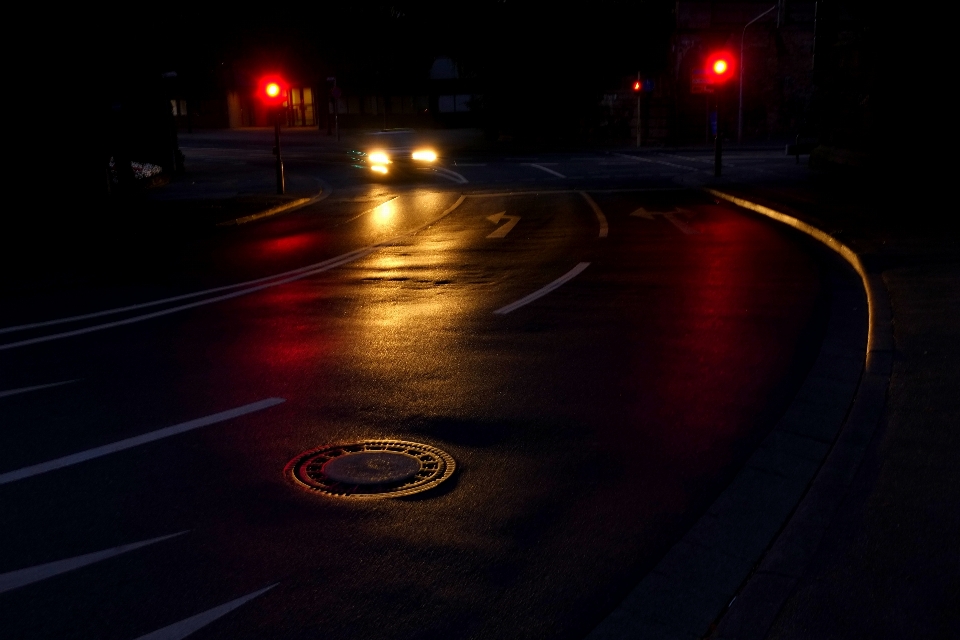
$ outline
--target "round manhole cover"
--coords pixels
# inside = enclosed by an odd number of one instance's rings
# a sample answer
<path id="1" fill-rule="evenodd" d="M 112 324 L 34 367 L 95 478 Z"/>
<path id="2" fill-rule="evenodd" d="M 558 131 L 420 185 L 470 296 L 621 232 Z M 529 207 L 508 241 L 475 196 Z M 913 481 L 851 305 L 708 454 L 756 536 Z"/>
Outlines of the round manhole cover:
<path id="1" fill-rule="evenodd" d="M 425 491 L 436 486 L 451 476 L 456 466 L 452 456 L 432 446 L 399 440 L 371 440 L 354 443 L 326 446 L 303 453 L 287 465 L 286 472 L 298 483 L 310 489 L 334 496 L 358 498 L 380 498 L 397 497 Z"/>

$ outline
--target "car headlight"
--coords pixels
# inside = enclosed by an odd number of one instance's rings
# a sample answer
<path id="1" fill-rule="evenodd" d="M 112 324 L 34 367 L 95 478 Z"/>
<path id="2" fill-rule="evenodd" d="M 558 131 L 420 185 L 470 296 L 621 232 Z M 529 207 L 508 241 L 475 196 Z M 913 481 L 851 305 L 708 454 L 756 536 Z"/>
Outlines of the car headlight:
<path id="1" fill-rule="evenodd" d="M 386 153 L 380 151 L 376 151 L 370 153 L 368 157 L 369 162 L 383 165 L 391 163 L 389 157 Z"/>
<path id="2" fill-rule="evenodd" d="M 434 151 L 427 149 L 422 149 L 416 150 L 412 153 L 412 159 L 416 161 L 433 162 L 437 159 L 437 155 Z"/>

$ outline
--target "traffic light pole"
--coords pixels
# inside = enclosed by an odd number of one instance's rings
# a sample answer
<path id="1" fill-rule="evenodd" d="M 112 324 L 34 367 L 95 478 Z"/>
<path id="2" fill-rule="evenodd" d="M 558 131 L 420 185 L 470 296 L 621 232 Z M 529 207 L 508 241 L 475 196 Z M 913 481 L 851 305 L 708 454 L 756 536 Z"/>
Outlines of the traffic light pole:
<path id="1" fill-rule="evenodd" d="M 721 121 L 719 109 L 720 101 L 720 92 L 719 90 L 715 92 L 716 98 L 716 127 L 715 150 L 715 169 L 714 173 L 716 177 L 721 177 L 722 155 Z"/>
<path id="2" fill-rule="evenodd" d="M 275 145 L 274 150 L 276 157 L 276 168 L 277 194 L 282 196 L 285 192 L 285 175 L 281 152 L 280 139 L 280 124 L 282 107 L 277 107 L 275 117 Z"/>

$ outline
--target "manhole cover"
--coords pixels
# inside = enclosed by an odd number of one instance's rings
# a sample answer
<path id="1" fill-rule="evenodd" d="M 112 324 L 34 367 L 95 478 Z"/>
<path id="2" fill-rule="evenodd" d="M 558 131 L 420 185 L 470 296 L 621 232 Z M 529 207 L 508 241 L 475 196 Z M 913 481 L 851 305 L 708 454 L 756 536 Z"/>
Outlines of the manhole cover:
<path id="1" fill-rule="evenodd" d="M 357 498 L 382 498 L 397 497 L 425 491 L 436 486 L 451 476 L 455 468 L 455 462 L 449 454 L 429 445 L 397 440 L 370 440 L 355 443 L 326 446 L 303 453 L 288 464 L 285 471 L 298 483 L 306 487 L 329 495 Z"/>

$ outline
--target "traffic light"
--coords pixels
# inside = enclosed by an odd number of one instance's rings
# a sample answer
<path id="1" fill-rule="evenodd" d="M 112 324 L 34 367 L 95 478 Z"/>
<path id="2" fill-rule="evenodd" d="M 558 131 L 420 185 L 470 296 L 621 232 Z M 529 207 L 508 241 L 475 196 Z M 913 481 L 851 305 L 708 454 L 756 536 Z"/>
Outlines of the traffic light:
<path id="1" fill-rule="evenodd" d="M 707 59 L 706 68 L 706 74 L 711 84 L 722 84 L 733 77 L 733 73 L 735 64 L 733 56 L 725 51 L 712 53 Z"/>
<path id="2" fill-rule="evenodd" d="M 640 80 L 638 80 L 634 82 L 633 86 L 633 90 L 636 94 L 642 91 L 642 84 Z"/>
<path id="3" fill-rule="evenodd" d="M 259 85 L 258 96 L 265 105 L 277 107 L 281 106 L 287 99 L 287 86 L 285 81 L 278 76 L 268 76 L 261 79 Z"/>

